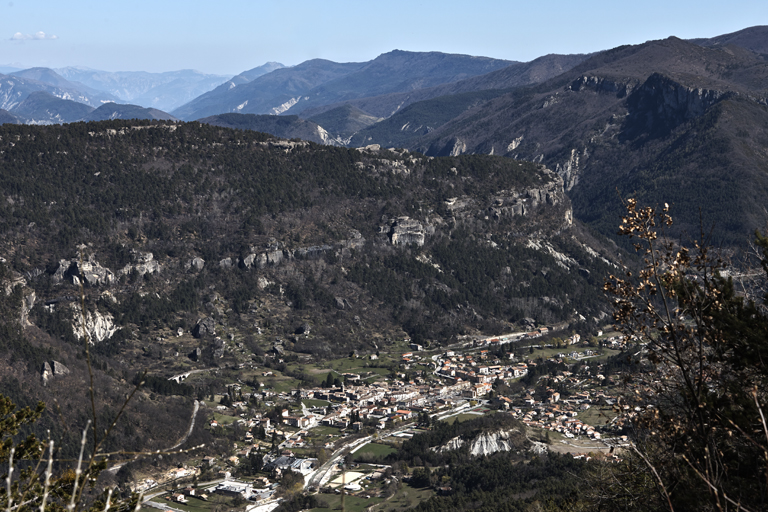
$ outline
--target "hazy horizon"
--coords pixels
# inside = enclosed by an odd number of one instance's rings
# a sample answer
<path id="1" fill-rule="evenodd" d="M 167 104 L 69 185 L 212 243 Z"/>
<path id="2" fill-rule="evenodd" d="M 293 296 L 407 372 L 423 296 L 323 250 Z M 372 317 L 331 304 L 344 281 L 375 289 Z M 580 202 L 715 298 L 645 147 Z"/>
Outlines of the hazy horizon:
<path id="1" fill-rule="evenodd" d="M 395 49 L 465 54 L 526 62 L 547 54 L 589 53 L 622 45 L 675 36 L 686 39 L 717 36 L 768 22 L 768 2 L 739 1 L 725 9 L 713 1 L 664 3 L 655 0 L 638 5 L 558 2 L 543 6 L 493 0 L 469 6 L 457 1 L 388 2 L 384 8 L 348 1 L 331 1 L 322 4 L 308 1 L 264 2 L 232 1 L 223 6 L 199 1 L 136 2 L 124 4 L 77 1 L 64 4 L 50 0 L 9 1 L 0 5 L 0 67 L 83 67 L 110 72 L 127 71 L 163 72 L 193 69 L 204 73 L 231 76 L 273 60 L 290 67 L 315 57 L 340 62 L 364 62 Z"/>

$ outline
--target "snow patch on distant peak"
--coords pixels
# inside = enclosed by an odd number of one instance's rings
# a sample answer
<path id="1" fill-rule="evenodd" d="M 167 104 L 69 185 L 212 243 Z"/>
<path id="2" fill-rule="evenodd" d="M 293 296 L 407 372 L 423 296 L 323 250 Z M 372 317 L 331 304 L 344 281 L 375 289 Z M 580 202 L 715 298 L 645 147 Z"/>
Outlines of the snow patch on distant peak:
<path id="1" fill-rule="evenodd" d="M 240 111 L 248 104 L 248 100 L 246 100 L 246 101 L 239 105 L 235 108 L 236 111 Z"/>
<path id="2" fill-rule="evenodd" d="M 228 89 L 230 90 L 236 87 L 236 84 L 230 80 Z"/>

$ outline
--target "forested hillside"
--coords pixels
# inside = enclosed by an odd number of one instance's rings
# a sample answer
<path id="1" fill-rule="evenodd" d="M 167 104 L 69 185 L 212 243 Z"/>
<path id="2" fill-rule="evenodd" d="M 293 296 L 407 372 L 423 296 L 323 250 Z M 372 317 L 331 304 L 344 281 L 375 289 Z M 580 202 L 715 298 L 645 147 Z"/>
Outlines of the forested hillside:
<path id="1" fill-rule="evenodd" d="M 4 251 L 12 270 L 32 276 L 28 283 L 46 298 L 69 293 L 66 282 L 72 271 L 59 261 L 77 257 L 79 244 L 86 244 L 85 256 L 115 276 L 88 282 L 100 293 L 107 290 L 136 307 L 150 299 L 126 300 L 146 287 L 157 292 L 161 301 L 172 301 L 179 286 L 193 286 L 202 301 L 148 308 L 153 327 L 192 327 L 209 287 L 214 286 L 227 309 L 240 313 L 267 299 L 290 305 L 289 316 L 308 317 L 328 329 L 327 315 L 338 316 L 343 326 L 354 317 L 359 324 L 330 330 L 325 339 L 354 349 L 366 345 L 367 340 L 404 330 L 424 339 L 443 341 L 475 329 L 497 331 L 528 316 L 541 322 L 571 321 L 576 313 L 597 316 L 604 308 L 597 278 L 588 271 L 609 264 L 575 236 L 582 230 L 572 228 L 570 206 L 558 177 L 539 166 L 490 157 L 426 158 L 416 154 L 378 150 L 360 151 L 272 139 L 263 134 L 230 130 L 194 123 L 107 122 L 48 127 L 2 126 L 2 229 Z M 139 253 L 151 253 L 159 267 L 157 281 L 132 282 Z M 125 322 L 138 320 L 119 306 L 109 306 Z M 351 314 L 338 312 L 337 304 L 350 304 Z M 194 257 L 204 260 L 204 267 L 189 267 Z"/>

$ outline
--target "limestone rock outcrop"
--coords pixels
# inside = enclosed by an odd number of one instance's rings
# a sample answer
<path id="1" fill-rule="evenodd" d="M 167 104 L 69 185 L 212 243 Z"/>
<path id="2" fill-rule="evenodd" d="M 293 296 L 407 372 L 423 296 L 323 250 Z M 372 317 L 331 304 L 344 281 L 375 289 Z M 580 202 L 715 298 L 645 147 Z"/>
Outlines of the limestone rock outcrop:
<path id="1" fill-rule="evenodd" d="M 389 235 L 392 244 L 399 245 L 415 244 L 419 246 L 423 246 L 425 241 L 426 231 L 422 223 L 407 216 L 401 216 L 394 220 L 390 226 Z"/>
<path id="2" fill-rule="evenodd" d="M 499 452 L 517 451 L 525 448 L 525 445 L 529 444 L 520 430 L 516 428 L 505 430 L 502 429 L 488 432 L 481 432 L 471 440 L 467 440 L 460 437 L 453 438 L 446 442 L 442 445 L 431 448 L 431 450 L 441 453 L 448 451 L 456 450 L 464 446 L 468 443 L 470 454 L 474 456 L 489 455 Z"/>
<path id="3" fill-rule="evenodd" d="M 195 362 L 201 361 L 200 360 L 202 356 L 202 351 L 200 348 L 196 348 L 193 350 L 188 355 L 189 359 Z"/>
<path id="4" fill-rule="evenodd" d="M 113 284 L 116 280 L 115 274 L 109 269 L 100 265 L 91 254 L 88 260 L 80 260 L 78 257 L 71 260 L 60 259 L 58 266 L 54 272 L 53 277 L 53 282 L 60 282 L 65 279 L 71 280 L 72 283 L 78 285 L 82 282 L 84 285 L 96 287 L 97 286 L 108 286 Z"/>
<path id="5" fill-rule="evenodd" d="M 297 249 L 295 252 L 295 256 L 304 259 L 319 259 L 324 255 L 328 253 L 333 251 L 333 247 L 329 245 L 321 245 L 319 246 L 312 246 L 310 247 Z"/>
<path id="6" fill-rule="evenodd" d="M 481 433 L 470 443 L 470 454 L 475 456 L 482 455 L 490 455 L 494 453 L 512 451 L 520 449 L 517 443 L 514 439 L 514 433 L 519 435 L 519 431 L 515 430 L 507 431 L 501 430 L 496 432 Z"/>
<path id="7" fill-rule="evenodd" d="M 205 260 L 199 257 L 194 257 L 196 258 L 191 259 L 188 265 L 188 266 L 196 271 L 200 271 L 204 268 L 205 262 Z"/>
<path id="8" fill-rule="evenodd" d="M 146 274 L 154 274 L 160 272 L 161 268 L 159 263 L 154 258 L 153 253 L 134 250 L 132 252 L 133 264 L 127 264 L 124 268 L 119 271 L 120 274 L 127 275 L 135 271 L 139 276 L 143 276 Z"/>
<path id="9" fill-rule="evenodd" d="M 81 314 L 80 306 L 75 305 L 73 315 L 73 333 L 80 339 L 87 337 L 89 343 L 92 344 L 103 341 L 112 337 L 121 327 L 115 325 L 114 320 L 111 314 L 102 314 L 98 311 L 86 311 L 85 315 Z"/>
<path id="10" fill-rule="evenodd" d="M 193 328 L 192 331 L 192 335 L 196 338 L 201 338 L 207 336 L 211 336 L 215 335 L 215 323 L 214 319 L 210 317 L 206 317 L 199 320 Z"/>

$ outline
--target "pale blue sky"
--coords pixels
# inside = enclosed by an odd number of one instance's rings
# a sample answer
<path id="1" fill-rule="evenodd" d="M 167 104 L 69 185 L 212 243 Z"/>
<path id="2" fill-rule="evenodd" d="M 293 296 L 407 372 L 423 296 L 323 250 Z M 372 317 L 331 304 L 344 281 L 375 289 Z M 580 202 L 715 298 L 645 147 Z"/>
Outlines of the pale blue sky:
<path id="1" fill-rule="evenodd" d="M 547 53 L 584 53 L 676 35 L 681 38 L 710 37 L 768 23 L 768 0 L 732 0 L 726 8 L 723 1 L 651 0 L 640 2 L 477 0 L 473 2 L 448 0 L 389 0 L 378 2 L 334 0 L 317 1 L 299 0 L 223 0 L 216 2 L 193 0 L 132 0 L 117 2 L 110 0 L 0 0 L 0 65 L 61 67 L 76 65 L 111 71 L 166 71 L 189 68 L 211 73 L 235 74 L 273 60 L 290 66 L 312 58 L 325 58 L 339 62 L 366 61 L 393 49 L 471 54 L 526 62 Z"/>

